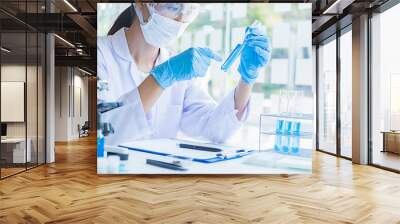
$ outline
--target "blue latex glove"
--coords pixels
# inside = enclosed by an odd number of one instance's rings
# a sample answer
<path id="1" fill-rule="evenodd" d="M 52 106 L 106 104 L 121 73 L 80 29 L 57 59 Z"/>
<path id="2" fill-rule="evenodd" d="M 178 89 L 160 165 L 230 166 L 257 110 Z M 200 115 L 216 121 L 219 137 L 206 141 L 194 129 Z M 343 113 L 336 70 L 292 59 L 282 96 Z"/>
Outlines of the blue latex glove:
<path id="1" fill-rule="evenodd" d="M 266 66 L 270 60 L 271 49 L 270 45 L 270 41 L 266 34 L 262 30 L 257 27 L 246 27 L 246 34 L 244 42 L 244 46 L 241 54 L 239 68 L 238 66 L 238 71 L 241 75 L 243 81 L 248 84 L 252 84 L 258 78 L 260 68 Z"/>
<path id="2" fill-rule="evenodd" d="M 176 81 L 189 80 L 196 77 L 201 77 L 205 76 L 210 65 L 211 59 L 219 61 L 223 59 L 208 48 L 189 48 L 180 54 L 170 58 L 170 59 L 152 69 L 150 73 L 155 79 L 160 86 L 165 89 L 170 86 Z"/>

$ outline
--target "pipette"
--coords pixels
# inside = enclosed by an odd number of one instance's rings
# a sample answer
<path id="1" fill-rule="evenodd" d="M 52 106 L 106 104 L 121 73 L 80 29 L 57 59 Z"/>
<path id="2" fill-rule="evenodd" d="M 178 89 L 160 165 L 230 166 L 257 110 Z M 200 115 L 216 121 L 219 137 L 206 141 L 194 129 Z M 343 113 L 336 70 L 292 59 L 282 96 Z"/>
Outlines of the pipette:
<path id="1" fill-rule="evenodd" d="M 244 39 L 243 42 L 241 44 L 237 44 L 226 60 L 221 66 L 221 69 L 225 72 L 227 72 L 232 65 L 236 59 L 241 53 L 244 47 Z M 257 20 L 256 20 L 249 26 L 251 27 L 255 27 L 263 25 Z M 246 34 L 247 36 L 247 31 Z"/>

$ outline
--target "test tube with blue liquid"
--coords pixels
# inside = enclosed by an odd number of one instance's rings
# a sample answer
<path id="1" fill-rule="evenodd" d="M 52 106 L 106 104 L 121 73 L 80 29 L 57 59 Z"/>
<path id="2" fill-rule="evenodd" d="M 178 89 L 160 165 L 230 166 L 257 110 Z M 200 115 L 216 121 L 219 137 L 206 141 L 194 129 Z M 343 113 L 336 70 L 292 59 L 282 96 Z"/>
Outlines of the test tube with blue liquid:
<path id="1" fill-rule="evenodd" d="M 105 153 L 104 152 L 105 137 L 104 136 L 101 131 L 102 130 L 97 130 L 97 157 L 102 158 L 103 158 Z"/>
<path id="2" fill-rule="evenodd" d="M 301 124 L 299 121 L 295 121 L 297 122 L 293 122 L 292 133 L 291 132 L 292 138 L 290 150 L 292 152 L 290 153 L 297 154 L 300 152 L 300 146 Z"/>
<path id="3" fill-rule="evenodd" d="M 292 121 L 285 120 L 284 125 L 284 134 L 282 142 L 282 152 L 287 153 L 289 152 L 290 142 L 291 139 L 290 136 L 292 129 Z"/>
<path id="4" fill-rule="evenodd" d="M 281 119 L 277 119 L 276 121 L 275 130 L 275 139 L 274 150 L 278 152 L 281 150 L 282 146 L 282 137 L 284 122 L 285 121 Z"/>
<path id="5" fill-rule="evenodd" d="M 241 53 L 244 47 L 244 39 L 243 42 L 241 44 L 237 44 L 224 63 L 222 64 L 221 69 L 222 70 L 225 72 L 227 72 L 237 58 Z M 255 20 L 250 26 L 250 27 L 254 27 L 261 26 L 261 23 L 257 20 Z M 247 36 L 247 31 L 246 34 Z"/>

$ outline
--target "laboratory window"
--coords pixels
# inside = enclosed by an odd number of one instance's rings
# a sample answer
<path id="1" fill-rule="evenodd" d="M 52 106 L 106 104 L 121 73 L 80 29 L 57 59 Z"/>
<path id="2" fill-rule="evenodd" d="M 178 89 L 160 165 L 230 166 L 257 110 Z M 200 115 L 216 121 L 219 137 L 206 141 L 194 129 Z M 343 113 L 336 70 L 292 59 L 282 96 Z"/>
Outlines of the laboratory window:
<path id="1" fill-rule="evenodd" d="M 400 64 L 398 58 L 398 52 L 400 52 L 400 46 L 399 44 L 400 34 L 396 28 L 400 19 L 400 4 L 399 4 L 379 14 L 375 14 L 371 20 L 372 38 L 372 61 L 371 65 L 372 69 L 371 76 L 371 95 L 370 102 L 371 106 L 370 117 L 371 122 L 370 129 L 370 133 L 372 144 L 372 148 L 370 152 L 370 160 L 372 164 L 400 171 L 400 102 L 399 98 L 400 94 Z"/>
<path id="2" fill-rule="evenodd" d="M 318 108 L 318 127 L 317 140 L 318 144 L 317 146 L 319 150 L 336 154 L 337 143 L 336 138 L 337 134 L 336 115 L 336 99 L 337 95 L 336 80 L 337 75 L 336 68 L 336 38 L 330 38 L 333 39 L 325 43 L 321 44 L 318 49 L 318 100 L 317 104 Z"/>

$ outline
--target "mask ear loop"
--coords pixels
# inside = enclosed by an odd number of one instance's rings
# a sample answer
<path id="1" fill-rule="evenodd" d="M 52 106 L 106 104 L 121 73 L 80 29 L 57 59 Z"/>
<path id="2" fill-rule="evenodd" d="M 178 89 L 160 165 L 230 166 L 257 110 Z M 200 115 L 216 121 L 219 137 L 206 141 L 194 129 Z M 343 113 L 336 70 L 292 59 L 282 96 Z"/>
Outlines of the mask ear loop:
<path id="1" fill-rule="evenodd" d="M 151 13 L 152 14 L 150 9 L 148 5 L 147 5 L 149 3 L 145 3 L 147 4 L 145 5 L 143 6 L 146 7 L 149 13 L 149 17 L 147 22 L 144 21 L 143 15 L 141 11 L 141 10 L 136 7 L 136 3 L 135 5 L 133 2 L 132 0 L 131 4 L 133 8 L 133 9 L 137 16 L 139 20 L 140 24 L 144 25 L 151 20 L 151 15 L 152 17 Z"/>

